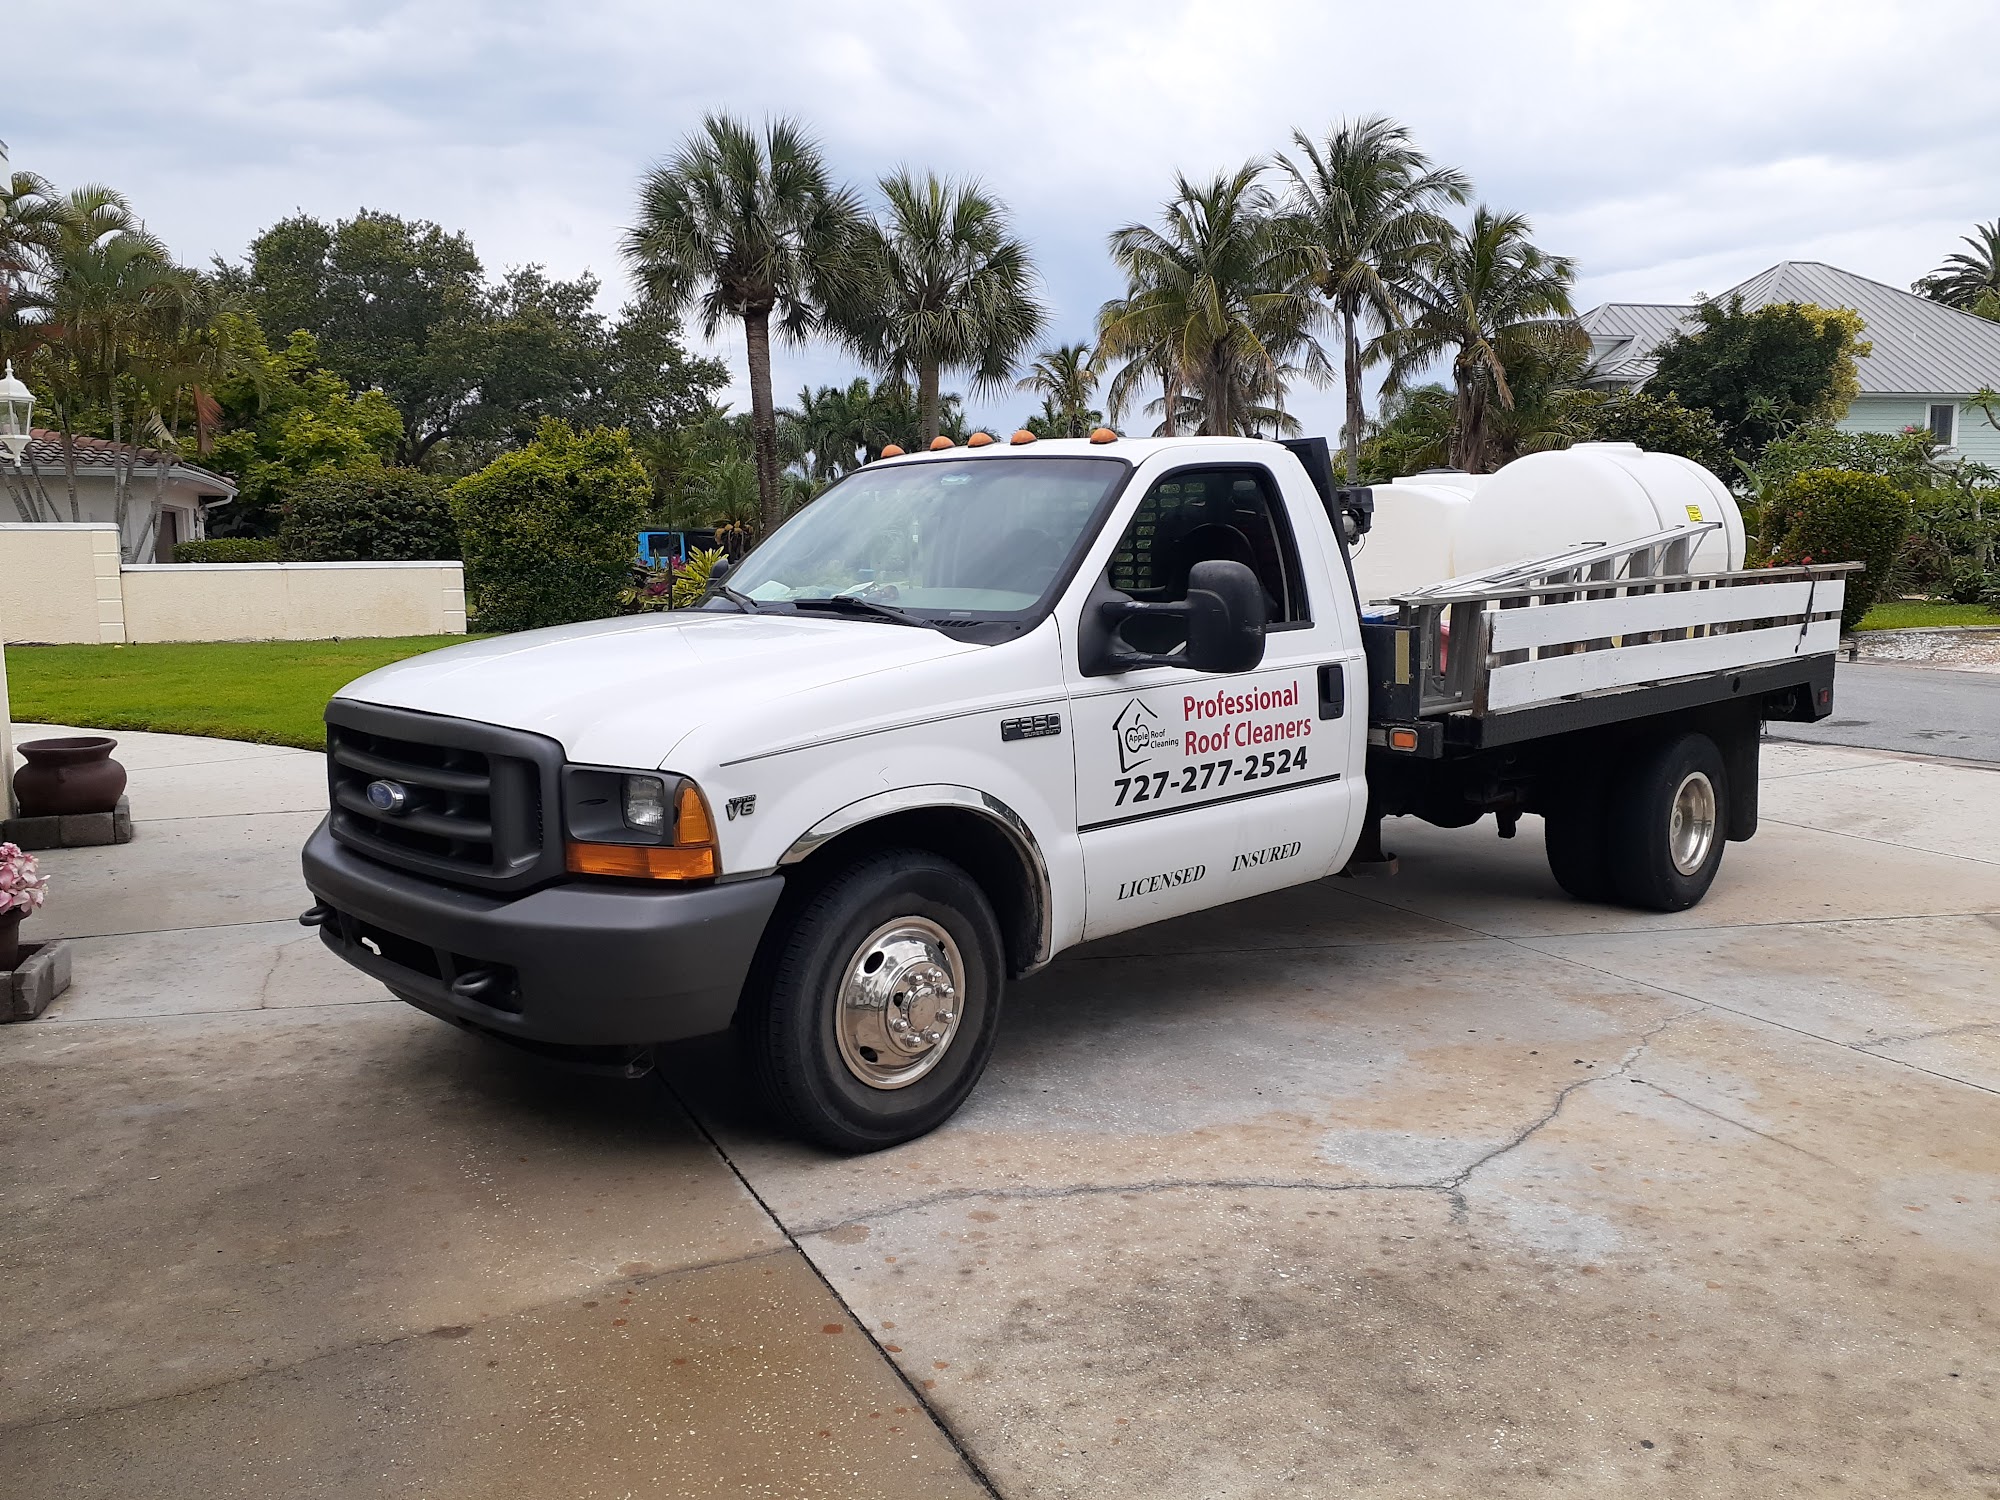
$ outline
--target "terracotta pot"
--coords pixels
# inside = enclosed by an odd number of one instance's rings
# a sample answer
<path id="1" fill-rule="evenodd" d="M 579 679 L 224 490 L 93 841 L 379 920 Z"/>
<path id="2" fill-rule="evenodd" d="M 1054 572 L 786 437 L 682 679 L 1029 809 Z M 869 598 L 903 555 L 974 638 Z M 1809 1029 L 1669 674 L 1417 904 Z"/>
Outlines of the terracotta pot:
<path id="1" fill-rule="evenodd" d="M 0 974 L 16 968 L 19 960 L 19 927 L 25 913 L 11 909 L 0 914 Z"/>
<path id="2" fill-rule="evenodd" d="M 97 735 L 27 741 L 15 747 L 27 762 L 13 780 L 21 817 L 60 816 L 112 812 L 127 784 L 127 773 L 121 764 L 109 758 L 117 740 Z"/>

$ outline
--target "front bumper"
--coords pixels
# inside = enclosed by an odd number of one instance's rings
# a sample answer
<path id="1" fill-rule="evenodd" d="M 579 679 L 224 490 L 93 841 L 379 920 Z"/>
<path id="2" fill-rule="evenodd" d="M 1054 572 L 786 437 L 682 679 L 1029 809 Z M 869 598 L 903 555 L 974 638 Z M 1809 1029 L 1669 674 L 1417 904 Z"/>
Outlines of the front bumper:
<path id="1" fill-rule="evenodd" d="M 658 890 L 610 882 L 575 881 L 510 898 L 457 889 L 391 868 L 340 845 L 323 823 L 309 838 L 302 855 L 305 882 L 324 911 L 320 935 L 337 956 L 383 982 L 397 997 L 447 1019 L 525 1043 L 562 1047 L 636 1047 L 706 1034 L 729 1026 L 758 943 L 784 886 L 782 875 L 683 889 Z"/>

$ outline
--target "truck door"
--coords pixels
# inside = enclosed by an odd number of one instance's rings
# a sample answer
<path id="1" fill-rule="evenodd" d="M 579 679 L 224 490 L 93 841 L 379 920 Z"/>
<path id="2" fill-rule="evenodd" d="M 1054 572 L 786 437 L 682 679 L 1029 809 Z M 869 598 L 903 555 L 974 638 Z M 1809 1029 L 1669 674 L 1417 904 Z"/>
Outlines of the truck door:
<path id="1" fill-rule="evenodd" d="M 1169 602 L 1185 598 L 1190 570 L 1200 561 L 1229 560 L 1247 564 L 1265 587 L 1270 623 L 1264 660 L 1253 672 L 1223 675 L 1156 667 L 1086 676 L 1076 649 L 1077 621 L 1065 621 L 1077 779 L 1078 830 L 1085 864 L 1087 939 L 1329 874 L 1344 852 L 1360 779 L 1348 777 L 1356 739 L 1345 696 L 1362 688 L 1352 633 L 1340 624 L 1352 604 L 1334 594 L 1320 536 L 1296 537 L 1277 480 L 1261 463 L 1198 463 L 1169 471 L 1145 490 L 1106 566 L 1106 581 L 1135 600 Z M 1181 646 L 1177 621 L 1138 619 L 1121 626 L 1123 645 L 1138 653 L 1170 653 Z"/>

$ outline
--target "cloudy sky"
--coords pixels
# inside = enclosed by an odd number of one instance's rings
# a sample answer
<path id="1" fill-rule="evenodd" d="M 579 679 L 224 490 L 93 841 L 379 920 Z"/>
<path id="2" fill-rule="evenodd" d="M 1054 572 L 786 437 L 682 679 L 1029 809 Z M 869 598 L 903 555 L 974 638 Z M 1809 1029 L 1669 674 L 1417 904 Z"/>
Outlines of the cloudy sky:
<path id="1" fill-rule="evenodd" d="M 1338 116 L 1381 111 L 1405 121 L 1433 156 L 1469 170 L 1484 201 L 1529 214 L 1542 244 L 1580 262 L 1579 307 L 1607 300 L 1678 300 L 1722 289 L 1780 259 L 1822 259 L 1899 286 L 1934 266 L 1974 222 L 2000 217 L 2000 91 L 1991 86 L 1992 0 L 1749 3 L 1511 0 L 1507 3 L 1023 0 L 989 8 L 767 0 L 688 3 L 400 0 L 32 0 L 0 19 L 10 60 L 0 119 L 16 168 L 123 188 L 183 261 L 239 256 L 255 231 L 298 208 L 330 218 L 366 205 L 469 230 L 490 270 L 534 260 L 565 276 L 595 271 L 612 306 L 625 290 L 614 248 L 639 176 L 709 110 L 799 115 L 819 133 L 836 168 L 860 185 L 903 163 L 981 178 L 1009 202 L 1036 251 L 1060 339 L 1085 338 L 1097 304 L 1119 290 L 1102 247 L 1109 229 L 1152 215 L 1177 169 L 1196 177 L 1284 147 L 1294 126 L 1319 134 Z M 779 352 L 778 391 L 849 376 L 849 361 L 824 349 Z M 1020 420 L 1026 398 L 1009 396 L 971 406 L 996 425 Z M 1330 397 L 1294 400 L 1310 429 L 1337 421 Z M 740 371 L 740 338 L 720 349 Z"/>

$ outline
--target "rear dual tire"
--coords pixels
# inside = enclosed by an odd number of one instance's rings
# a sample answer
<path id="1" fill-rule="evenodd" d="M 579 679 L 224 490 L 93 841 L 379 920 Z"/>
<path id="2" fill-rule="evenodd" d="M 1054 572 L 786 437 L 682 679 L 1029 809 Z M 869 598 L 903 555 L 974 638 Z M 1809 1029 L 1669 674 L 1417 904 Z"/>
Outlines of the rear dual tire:
<path id="1" fill-rule="evenodd" d="M 1609 778 L 1581 777 L 1566 807 L 1547 815 L 1546 835 L 1549 864 L 1558 884 L 1575 899 L 1590 902 L 1615 902 L 1646 910 L 1673 912 L 1690 908 L 1704 898 L 1719 868 L 1726 838 L 1727 779 L 1720 750 L 1705 734 L 1691 733 L 1657 742 Z"/>

